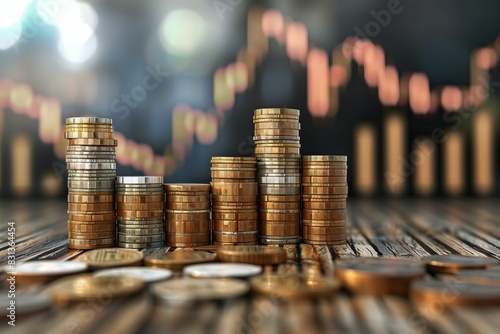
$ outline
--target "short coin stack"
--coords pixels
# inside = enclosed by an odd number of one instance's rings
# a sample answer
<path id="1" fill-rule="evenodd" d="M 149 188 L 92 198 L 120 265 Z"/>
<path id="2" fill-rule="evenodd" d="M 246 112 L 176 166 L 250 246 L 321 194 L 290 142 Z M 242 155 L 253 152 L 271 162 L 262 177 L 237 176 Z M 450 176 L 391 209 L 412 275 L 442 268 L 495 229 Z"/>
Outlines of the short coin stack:
<path id="1" fill-rule="evenodd" d="M 257 159 L 260 202 L 259 206 L 260 218 L 259 241 L 262 244 L 294 244 L 300 242 L 300 194 L 301 190 L 300 181 L 300 124 L 299 119 L 300 111 L 295 109 L 278 108 L 255 109 L 253 118 L 254 128 L 255 155 Z"/>
<path id="2" fill-rule="evenodd" d="M 118 224 L 118 246 L 125 248 L 150 248 L 161 247 L 165 245 L 164 204 L 164 200 L 163 177 L 159 176 L 130 177 L 117 177 L 117 202 Z"/>
<path id="3" fill-rule="evenodd" d="M 347 156 L 325 155 L 319 155 L 317 156 L 302 156 L 302 184 L 303 190 L 302 199 L 303 203 L 302 216 L 302 236 L 304 243 L 320 245 L 330 244 L 333 245 L 340 245 L 346 243 L 346 200 L 348 192 L 347 179 Z"/>
<path id="4" fill-rule="evenodd" d="M 115 198 L 114 194 L 116 171 L 116 154 L 115 149 L 117 142 L 113 137 L 112 120 L 107 118 L 87 117 L 66 118 L 65 137 L 68 141 L 66 159 L 68 174 L 68 247 L 72 249 L 91 249 L 115 246 L 116 238 L 116 225 Z"/>
<path id="5" fill-rule="evenodd" d="M 175 247 L 196 247 L 210 244 L 210 184 L 165 184 L 166 200 L 166 223 L 167 241 L 165 245 Z"/>
<path id="6" fill-rule="evenodd" d="M 258 237 L 258 185 L 256 179 L 256 159 L 252 157 L 213 157 L 211 161 L 211 174 L 213 235 L 214 244 L 231 244 L 235 245 L 246 244 L 256 244 Z"/>

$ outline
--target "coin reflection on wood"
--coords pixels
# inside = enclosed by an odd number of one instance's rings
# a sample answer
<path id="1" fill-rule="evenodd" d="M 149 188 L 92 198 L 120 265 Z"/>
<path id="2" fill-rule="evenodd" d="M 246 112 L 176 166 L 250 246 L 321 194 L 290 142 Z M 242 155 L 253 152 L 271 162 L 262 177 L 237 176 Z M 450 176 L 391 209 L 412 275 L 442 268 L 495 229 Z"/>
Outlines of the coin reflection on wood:
<path id="1" fill-rule="evenodd" d="M 107 118 L 87 117 L 74 117 L 66 119 L 65 137 L 68 141 L 66 160 L 68 171 L 68 247 L 75 249 L 90 249 L 112 247 L 116 245 L 115 181 L 116 171 L 116 158 L 115 147 L 118 143 L 113 138 L 112 120 Z"/>

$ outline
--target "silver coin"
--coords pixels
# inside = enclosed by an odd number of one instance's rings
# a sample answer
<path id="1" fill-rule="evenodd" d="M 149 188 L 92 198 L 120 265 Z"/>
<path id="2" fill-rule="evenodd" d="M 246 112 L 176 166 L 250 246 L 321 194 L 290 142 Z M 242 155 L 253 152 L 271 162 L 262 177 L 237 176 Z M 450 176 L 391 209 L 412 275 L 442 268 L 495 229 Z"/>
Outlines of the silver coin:
<path id="1" fill-rule="evenodd" d="M 67 158 L 65 159 L 66 163 L 114 163 L 117 161 L 114 159 L 102 159 L 98 158 L 96 159 L 88 158 L 90 159 L 84 158 Z"/>
<path id="2" fill-rule="evenodd" d="M 48 295 L 44 293 L 35 293 L 22 291 L 24 292 L 16 294 L 15 301 L 15 315 L 18 316 L 25 314 L 30 314 L 48 309 L 50 307 L 51 303 L 50 299 Z M 5 293 L 0 295 L 0 315 L 6 316 L 10 313 L 9 308 L 12 304 L 11 305 L 12 298 L 8 298 L 7 293 Z"/>
<path id="3" fill-rule="evenodd" d="M 116 163 L 67 163 L 67 168 L 76 170 L 80 169 L 85 170 L 115 170 L 116 168 Z"/>
<path id="4" fill-rule="evenodd" d="M 150 248 L 157 248 L 164 247 L 165 243 L 166 242 L 162 241 L 161 242 L 141 243 L 132 243 L 122 242 L 118 242 L 118 247 L 125 248 L 133 249 Z"/>
<path id="5" fill-rule="evenodd" d="M 112 119 L 108 118 L 90 117 L 69 117 L 71 118 L 66 118 L 66 124 L 101 124 L 112 125 Z"/>
<path id="6" fill-rule="evenodd" d="M 64 261 L 46 260 L 41 261 L 32 261 L 21 263 L 16 265 L 16 275 L 25 276 L 60 276 L 74 274 L 83 272 L 87 271 L 88 267 L 85 262 L 77 261 Z"/>
<path id="7" fill-rule="evenodd" d="M 72 151 L 79 152 L 116 152 L 116 147 L 106 146 L 90 146 L 80 145 L 78 146 L 68 146 L 66 151 L 69 152 L 74 152 Z"/>
<path id="8" fill-rule="evenodd" d="M 117 183 L 120 184 L 161 184 L 163 187 L 163 177 L 161 176 L 119 176 L 121 177 L 117 177 Z"/>
<path id="9" fill-rule="evenodd" d="M 120 268 L 113 268 L 96 271 L 94 274 L 96 276 L 128 276 L 137 278 L 141 280 L 147 284 L 166 280 L 173 276 L 173 272 L 170 270 L 161 268 L 141 267 L 122 267 Z"/>
<path id="10" fill-rule="evenodd" d="M 343 155 L 303 155 L 301 160 L 308 162 L 347 162 L 347 156 Z"/>
<path id="11" fill-rule="evenodd" d="M 190 302 L 194 301 L 213 300 L 221 300 L 234 298 L 247 294 L 250 288 L 247 281 L 235 279 L 205 279 L 183 278 L 181 279 L 174 279 L 154 284 L 151 288 L 151 292 L 161 301 L 168 303 Z"/>
<path id="12" fill-rule="evenodd" d="M 255 143 L 261 140 L 266 140 L 264 141 L 273 140 L 284 140 L 300 142 L 300 136 L 253 136 L 253 139 L 254 143 Z"/>
<path id="13" fill-rule="evenodd" d="M 158 228 L 125 228 L 120 225 L 118 225 L 118 232 L 119 234 L 128 235 L 140 236 L 141 235 L 153 235 L 163 233 L 165 232 L 165 228 L 166 227 L 162 226 Z"/>
<path id="14" fill-rule="evenodd" d="M 67 189 L 71 192 L 80 192 L 87 193 L 85 192 L 94 193 L 100 192 L 103 193 L 109 193 L 114 192 L 114 188 L 69 188 Z"/>
<path id="15" fill-rule="evenodd" d="M 68 187 L 71 188 L 110 188 L 114 187 L 114 180 L 110 181 L 76 181 L 78 180 L 73 181 L 69 180 L 71 181 L 68 181 Z"/>
<path id="16" fill-rule="evenodd" d="M 301 182 L 301 177 L 299 176 L 283 176 L 279 177 L 275 176 L 265 176 L 263 177 L 259 177 L 258 180 L 259 183 L 268 184 L 283 184 L 281 183 L 290 184 L 295 184 L 293 183 L 300 184 Z"/>
<path id="17" fill-rule="evenodd" d="M 118 233 L 118 240 L 119 242 L 130 243 L 145 243 L 160 242 L 165 240 L 165 236 L 164 231 L 163 233 L 155 235 L 130 235 L 122 233 Z"/>
<path id="18" fill-rule="evenodd" d="M 290 237 L 284 238 L 286 237 L 280 238 L 272 238 L 265 236 L 261 236 L 263 237 L 259 237 L 259 243 L 265 245 L 276 245 L 295 244 L 299 244 L 300 242 L 300 237 L 298 236 Z"/>
<path id="19" fill-rule="evenodd" d="M 237 263 L 209 263 L 205 264 L 197 264 L 191 265 L 184 267 L 183 272 L 184 276 L 199 278 L 247 278 L 258 275 L 262 272 L 262 267 L 258 265 L 251 264 Z"/>

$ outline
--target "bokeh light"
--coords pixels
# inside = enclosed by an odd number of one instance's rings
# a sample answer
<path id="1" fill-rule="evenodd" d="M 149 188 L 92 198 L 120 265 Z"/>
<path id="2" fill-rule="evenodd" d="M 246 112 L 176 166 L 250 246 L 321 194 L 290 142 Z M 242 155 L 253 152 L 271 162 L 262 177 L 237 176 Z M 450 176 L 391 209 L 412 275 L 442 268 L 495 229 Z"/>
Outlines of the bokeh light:
<path id="1" fill-rule="evenodd" d="M 21 37 L 22 33 L 22 26 L 21 22 L 17 22 L 7 27 L 0 27 L 0 50 L 6 50 L 13 46 L 18 42 Z"/>
<path id="2" fill-rule="evenodd" d="M 9 27 L 19 22 L 21 19 L 27 6 L 31 3 L 31 0 L 0 0 L 0 28 Z"/>
<path id="3" fill-rule="evenodd" d="M 185 9 L 179 9 L 173 11 L 168 14 L 162 23 L 159 30 L 159 35 L 160 41 L 164 49 L 169 53 L 178 56 L 190 56 L 196 53 L 200 48 L 205 37 L 205 32 L 206 24 L 203 18 L 197 13 L 191 10 Z"/>

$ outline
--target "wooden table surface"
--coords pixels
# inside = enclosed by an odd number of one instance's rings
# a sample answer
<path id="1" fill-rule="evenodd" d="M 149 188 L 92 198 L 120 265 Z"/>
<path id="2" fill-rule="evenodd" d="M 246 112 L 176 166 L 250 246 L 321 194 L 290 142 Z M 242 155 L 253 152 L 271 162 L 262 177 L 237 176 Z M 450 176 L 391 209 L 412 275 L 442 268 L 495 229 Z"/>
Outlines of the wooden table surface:
<path id="1" fill-rule="evenodd" d="M 420 311 L 405 298 L 392 296 L 379 297 L 352 295 L 342 292 L 335 297 L 298 301 L 287 301 L 257 296 L 222 302 L 205 302 L 187 306 L 170 306 L 156 305 L 154 299 L 146 292 L 129 300 L 98 302 L 62 309 L 51 309 L 43 313 L 17 319 L 15 329 L 8 327 L 6 317 L 0 323 L 0 333 L 242 333 L 332 333 L 339 332 L 368 333 L 500 333 L 500 308 L 456 308 L 448 311 L 428 312 Z M 459 254 L 500 258 L 500 204 L 497 199 L 401 200 L 348 200 L 348 243 L 344 246 L 312 246 L 304 244 L 285 247 L 289 257 L 284 269 L 300 272 L 319 272 L 329 276 L 334 274 L 334 259 L 354 256 L 418 258 L 432 254 Z M 67 249 L 67 232 L 66 203 L 61 201 L 13 202 L 1 200 L 0 209 L 0 263 L 6 262 L 7 246 L 7 221 L 16 221 L 17 262 L 46 259 L 71 260 L 83 252 Z M 145 255 L 155 252 L 187 250 L 163 248 L 143 251 Z"/>

